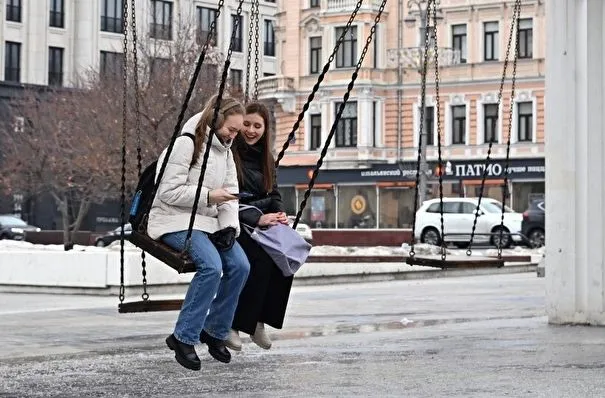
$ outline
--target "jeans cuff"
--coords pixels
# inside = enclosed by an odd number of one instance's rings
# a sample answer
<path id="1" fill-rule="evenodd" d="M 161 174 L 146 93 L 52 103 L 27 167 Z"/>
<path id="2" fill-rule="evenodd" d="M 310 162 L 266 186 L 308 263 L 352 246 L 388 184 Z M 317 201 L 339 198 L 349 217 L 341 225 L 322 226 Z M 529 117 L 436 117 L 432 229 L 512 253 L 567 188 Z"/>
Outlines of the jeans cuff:
<path id="1" fill-rule="evenodd" d="M 176 331 L 173 334 L 178 341 L 185 344 L 192 345 L 194 346 L 195 345 L 200 343 L 200 341 L 192 342 L 182 338 L 181 335 L 180 337 Z"/>
<path id="2" fill-rule="evenodd" d="M 228 334 L 224 337 L 218 337 L 218 334 L 212 329 L 207 329 L 205 328 L 204 330 L 207 334 L 216 339 L 224 341 L 225 340 L 228 338 Z"/>

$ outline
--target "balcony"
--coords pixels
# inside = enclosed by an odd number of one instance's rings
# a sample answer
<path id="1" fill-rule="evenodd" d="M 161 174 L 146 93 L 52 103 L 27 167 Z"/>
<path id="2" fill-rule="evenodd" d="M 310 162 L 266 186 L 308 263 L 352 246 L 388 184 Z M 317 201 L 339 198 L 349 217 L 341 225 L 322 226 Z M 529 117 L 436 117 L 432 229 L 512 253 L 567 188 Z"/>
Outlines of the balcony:
<path id="1" fill-rule="evenodd" d="M 351 14 L 355 8 L 358 1 L 354 0 L 321 0 L 321 6 L 322 10 L 326 10 L 329 12 L 333 12 L 337 13 L 341 12 Z M 364 1 L 359 11 L 378 11 L 381 4 L 381 0 L 372 0 L 370 1 Z"/>
<path id="2" fill-rule="evenodd" d="M 283 76 L 271 76 L 258 79 L 258 98 L 262 100 L 274 99 L 280 104 L 285 112 L 294 112 L 296 108 L 296 97 L 294 83 L 294 78 Z"/>

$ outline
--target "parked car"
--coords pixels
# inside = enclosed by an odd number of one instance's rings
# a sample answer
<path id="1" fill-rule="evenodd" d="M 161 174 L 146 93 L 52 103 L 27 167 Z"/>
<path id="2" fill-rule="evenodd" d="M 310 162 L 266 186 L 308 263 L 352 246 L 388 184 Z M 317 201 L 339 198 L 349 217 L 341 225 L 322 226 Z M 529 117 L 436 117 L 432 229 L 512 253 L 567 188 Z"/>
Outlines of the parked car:
<path id="1" fill-rule="evenodd" d="M 25 221 L 18 217 L 13 215 L 0 215 L 0 239 L 23 240 L 25 236 L 25 231 L 33 231 L 38 232 L 42 230 L 38 227 L 27 224 Z"/>
<path id="2" fill-rule="evenodd" d="M 537 200 L 539 201 L 534 201 L 529 204 L 529 208 L 523 213 L 523 218 L 521 230 L 523 235 L 527 237 L 531 246 L 534 247 L 540 247 L 545 245 L 545 200 Z"/>
<path id="3" fill-rule="evenodd" d="M 297 225 L 296 230 L 305 240 L 306 241 L 311 244 L 313 243 L 313 236 L 312 231 L 309 225 L 299 222 Z M 288 216 L 289 225 L 292 226 L 294 222 L 295 218 L 294 216 Z"/>
<path id="4" fill-rule="evenodd" d="M 118 227 L 113 230 L 108 232 L 105 234 L 100 236 L 95 239 L 95 246 L 104 247 L 110 245 L 112 242 L 120 240 L 121 232 L 121 227 Z M 124 234 L 127 240 L 133 230 L 130 223 L 124 224 Z"/>
<path id="5" fill-rule="evenodd" d="M 445 237 L 441 237 L 440 198 L 425 201 L 417 212 L 416 219 L 415 239 L 421 242 L 439 246 L 443 238 L 446 243 L 450 242 L 461 248 L 467 247 L 470 242 L 470 237 L 474 221 L 478 198 L 443 198 L 443 216 Z M 482 198 L 475 231 L 474 243 L 487 243 L 497 246 L 500 240 L 499 232 L 501 228 L 502 202 L 489 198 Z M 522 241 L 521 235 L 517 235 L 521 230 L 522 215 L 505 206 L 504 219 L 504 228 L 501 243 L 502 247 L 508 247 L 514 242 Z"/>

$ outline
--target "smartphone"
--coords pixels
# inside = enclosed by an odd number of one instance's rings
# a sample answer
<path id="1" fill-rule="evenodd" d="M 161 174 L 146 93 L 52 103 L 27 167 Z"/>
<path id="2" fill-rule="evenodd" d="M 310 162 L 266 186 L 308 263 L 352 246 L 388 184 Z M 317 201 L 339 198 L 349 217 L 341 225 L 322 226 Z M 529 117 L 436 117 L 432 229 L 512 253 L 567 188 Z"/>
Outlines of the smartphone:
<path id="1" fill-rule="evenodd" d="M 238 193 L 233 193 L 231 194 L 241 199 L 246 199 L 250 198 L 254 196 L 254 194 L 247 192 L 240 192 Z"/>

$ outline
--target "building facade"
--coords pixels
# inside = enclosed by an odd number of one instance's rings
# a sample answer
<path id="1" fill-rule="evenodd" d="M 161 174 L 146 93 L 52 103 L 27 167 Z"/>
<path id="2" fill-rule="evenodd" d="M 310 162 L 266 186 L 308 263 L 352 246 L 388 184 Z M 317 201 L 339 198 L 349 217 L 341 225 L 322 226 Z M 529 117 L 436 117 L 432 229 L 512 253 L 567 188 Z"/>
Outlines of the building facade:
<path id="1" fill-rule="evenodd" d="M 43 87 L 47 86 L 74 87 L 92 70 L 102 73 L 115 71 L 118 79 L 123 63 L 123 0 L 0 0 L 0 66 L 0 101 L 7 101 L 28 86 Z M 178 45 L 179 41 L 196 40 L 201 44 L 206 39 L 210 26 L 216 15 L 219 0 L 135 0 L 137 33 L 139 49 L 159 48 L 158 57 L 166 56 L 161 52 Z M 275 75 L 276 69 L 274 22 L 276 9 L 275 1 L 260 0 L 258 16 L 258 74 L 260 78 Z M 250 26 L 251 1 L 246 0 L 243 4 L 241 17 L 234 42 L 229 77 L 231 87 L 240 86 L 243 90 L 248 77 L 252 89 L 254 73 L 246 73 L 249 32 L 255 36 L 256 29 Z M 54 221 L 58 216 L 53 206 L 31 214 L 18 196 L 0 200 L 0 211 L 19 214 L 44 229 L 53 229 L 61 223 Z M 230 41 L 239 1 L 226 0 L 217 22 L 216 34 L 212 39 L 213 51 L 226 54 Z M 119 207 L 114 204 L 92 207 L 82 229 L 106 230 L 118 224 Z M 256 55 L 253 46 L 251 56 L 253 66 Z M 193 70 L 195 62 L 182 68 Z"/>
<path id="2" fill-rule="evenodd" d="M 0 36 L 3 46 L 0 56 L 0 63 L 5 67 L 0 70 L 0 81 L 44 85 L 71 86 L 91 68 L 98 71 L 111 66 L 123 51 L 122 0 L 91 0 L 87 1 L 69 0 L 2 0 L 0 11 Z M 144 45 L 154 41 L 166 44 L 176 40 L 180 34 L 191 34 L 191 38 L 206 37 L 211 21 L 215 18 L 218 1 L 208 0 L 135 0 L 138 41 Z M 261 0 L 259 9 L 260 77 L 275 74 L 276 64 L 274 45 L 273 21 L 276 8 L 275 2 Z M 250 26 L 250 1 L 245 1 L 232 56 L 232 82 L 243 84 L 245 77 L 248 30 Z M 216 49 L 224 54 L 228 48 L 238 1 L 227 0 L 217 22 Z"/>
<path id="3" fill-rule="evenodd" d="M 388 1 L 339 124 L 334 125 L 335 115 L 379 8 L 380 0 L 364 1 L 343 41 L 281 164 L 278 178 L 291 212 L 296 212 L 307 188 L 310 175 L 331 128 L 335 133 L 302 219 L 314 227 L 335 228 L 404 228 L 411 226 L 419 139 L 421 84 L 420 46 L 424 43 L 422 16 L 426 1 L 401 1 Z M 544 4 L 538 0 L 524 0 L 521 12 L 515 94 L 511 104 L 511 77 L 514 41 L 501 103 L 498 108 L 498 95 L 512 19 L 514 2 L 501 0 L 440 0 L 437 42 L 439 49 L 439 108 L 437 104 L 434 62 L 429 62 L 426 91 L 426 132 L 429 196 L 437 196 L 438 133 L 441 139 L 444 196 L 478 196 L 481 177 L 487 167 L 487 177 L 484 195 L 502 200 L 509 127 L 511 140 L 506 203 L 523 212 L 533 194 L 544 194 L 544 65 L 545 47 Z M 280 150 L 320 74 L 357 2 L 353 0 L 299 0 L 299 8 L 286 1 L 278 2 L 276 29 L 278 63 L 276 76 L 260 79 L 260 96 L 273 103 L 276 116 L 276 151 Z M 489 141 L 493 142 L 490 164 L 485 163 Z"/>

